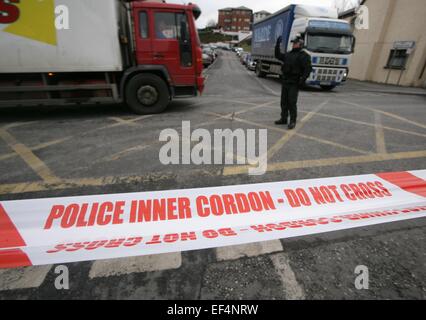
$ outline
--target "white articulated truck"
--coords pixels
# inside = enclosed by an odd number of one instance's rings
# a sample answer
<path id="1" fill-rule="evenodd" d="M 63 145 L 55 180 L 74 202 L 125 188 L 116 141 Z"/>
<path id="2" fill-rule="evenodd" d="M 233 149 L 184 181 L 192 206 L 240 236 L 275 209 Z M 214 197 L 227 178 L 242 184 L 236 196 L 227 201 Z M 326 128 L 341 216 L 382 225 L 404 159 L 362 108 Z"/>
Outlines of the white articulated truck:
<path id="1" fill-rule="evenodd" d="M 305 50 L 311 57 L 313 70 L 306 83 L 310 85 L 319 85 L 325 90 L 330 90 L 344 82 L 348 74 L 350 59 L 354 49 L 355 41 L 350 23 L 338 19 L 337 9 L 301 5 L 291 5 L 254 24 L 253 28 L 252 57 L 257 62 L 256 73 L 260 78 L 270 74 L 276 74 L 281 75 L 281 62 L 274 58 L 274 50 L 277 38 L 281 36 L 283 38 L 281 52 L 290 52 L 292 45 L 291 40 L 298 36 L 302 36 L 305 41 Z"/>

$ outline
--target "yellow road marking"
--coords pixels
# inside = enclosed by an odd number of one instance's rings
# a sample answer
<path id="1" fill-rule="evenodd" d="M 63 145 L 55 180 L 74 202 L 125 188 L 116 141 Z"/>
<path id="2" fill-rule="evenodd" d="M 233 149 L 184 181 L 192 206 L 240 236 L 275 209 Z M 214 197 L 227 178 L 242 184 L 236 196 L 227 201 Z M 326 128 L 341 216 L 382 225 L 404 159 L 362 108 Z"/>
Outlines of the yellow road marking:
<path id="1" fill-rule="evenodd" d="M 16 122 L 8 124 L 2 127 L 2 129 L 8 130 L 8 129 L 17 127 L 22 126 L 33 124 L 37 123 L 39 121 L 30 121 L 26 122 Z"/>
<path id="2" fill-rule="evenodd" d="M 29 148 L 32 152 L 44 149 L 44 148 L 57 144 L 61 143 L 69 139 L 65 138 L 64 139 L 60 139 L 54 140 L 44 143 L 42 143 L 34 147 L 30 148 Z M 0 157 L 0 161 L 1 161 L 18 156 L 17 155 L 17 154 L 13 152 L 11 153 L 5 154 L 1 156 Z"/>
<path id="3" fill-rule="evenodd" d="M 371 153 L 360 149 L 354 148 L 334 142 L 316 137 L 308 135 L 303 134 L 296 132 L 295 135 L 299 137 L 315 141 L 321 143 L 329 145 L 347 150 L 352 151 L 363 154 L 368 154 Z M 234 120 L 256 126 L 269 129 L 275 131 L 286 133 L 289 131 L 278 127 L 274 127 L 267 125 L 254 122 L 239 118 L 234 118 Z"/>
<path id="4" fill-rule="evenodd" d="M 421 128 L 426 129 L 426 125 L 413 121 L 398 115 L 388 112 L 376 109 L 366 106 L 355 103 L 349 102 L 342 100 L 338 100 L 348 105 L 354 106 L 362 108 L 388 116 L 401 121 L 404 122 L 417 126 Z"/>
<path id="5" fill-rule="evenodd" d="M 307 139 L 315 141 L 320 143 L 325 144 L 343 149 L 350 151 L 351 151 L 362 154 L 371 154 L 371 152 L 365 151 L 360 149 L 347 146 L 342 144 L 327 140 L 316 137 L 298 133 L 296 133 L 296 136 Z"/>
<path id="6" fill-rule="evenodd" d="M 213 120 L 216 121 L 220 119 L 227 119 L 232 120 L 230 119 L 235 119 L 235 115 L 239 115 L 261 108 L 270 106 L 270 105 L 278 102 L 277 100 L 273 100 L 262 104 L 247 103 L 245 104 L 252 105 L 254 106 L 243 110 L 226 114 L 220 114 L 215 112 L 209 111 L 200 111 L 200 113 L 208 115 L 216 116 L 217 118 Z"/>
<path id="7" fill-rule="evenodd" d="M 352 151 L 363 154 L 370 154 L 370 152 L 355 148 L 344 145 L 331 141 L 312 136 L 307 135 L 296 132 L 295 135 L 299 137 L 315 141 L 321 143 L 344 149 L 347 150 Z M 233 120 L 239 122 L 244 123 L 262 128 L 264 128 L 283 133 L 288 133 L 288 130 L 278 127 L 274 127 L 267 125 L 251 121 L 236 117 L 234 117 Z M 201 112 L 204 114 L 213 115 L 221 117 L 226 119 L 230 119 L 230 115 L 225 115 L 221 116 L 219 114 L 212 112 Z"/>
<path id="8" fill-rule="evenodd" d="M 3 129 L 0 129 L 0 137 L 26 162 L 28 166 L 30 166 L 32 170 L 40 176 L 45 182 L 56 183 L 60 181 L 52 172 L 46 165 L 43 161 L 38 158 L 28 147 L 23 144 L 18 142 L 10 133 Z"/>
<path id="9" fill-rule="evenodd" d="M 177 174 L 172 173 L 160 173 L 156 174 L 150 174 L 146 176 L 132 176 L 112 177 L 73 179 L 64 179 L 59 183 L 52 183 L 40 182 L 8 184 L 0 185 L 0 195 L 6 195 L 33 192 L 59 190 L 75 188 L 105 186 L 117 184 L 131 184 L 148 182 L 166 180 Z M 378 154 L 363 156 L 347 157 L 286 162 L 269 164 L 267 172 L 329 166 L 338 165 L 367 163 L 383 161 L 402 160 L 407 159 L 422 158 L 426 158 L 426 150 L 420 151 L 395 153 L 382 155 Z M 235 166 L 233 167 L 225 167 L 222 175 L 229 176 L 243 174 L 247 174 L 248 166 Z M 200 175 L 211 176 L 216 176 L 221 174 L 221 170 L 213 171 L 203 170 L 199 170 L 191 171 L 191 174 L 199 177 Z"/>
<path id="10" fill-rule="evenodd" d="M 384 131 L 382 124 L 381 118 L 381 114 L 377 112 L 374 113 L 375 119 L 375 125 L 376 143 L 376 147 L 377 153 L 382 154 L 386 154 L 387 152 L 385 140 Z"/>
<path id="11" fill-rule="evenodd" d="M 148 118 L 153 116 L 151 115 L 142 116 L 138 117 L 128 120 L 120 119 L 123 121 L 119 121 L 109 118 L 112 120 L 116 121 L 116 123 L 111 124 L 96 128 L 85 131 L 75 135 L 68 136 L 63 138 L 57 139 L 42 143 L 34 147 L 30 148 L 31 151 L 36 151 L 41 150 L 47 147 L 62 143 L 71 139 L 87 135 L 87 134 L 99 131 L 116 127 L 124 125 L 130 125 L 134 122 L 143 119 Z M 0 156 L 0 161 L 15 157 L 17 153 L 8 153 Z"/>
<path id="12" fill-rule="evenodd" d="M 144 149 L 148 148 L 148 145 L 138 145 L 124 150 L 107 157 L 106 157 L 102 160 L 107 161 L 115 161 L 129 154 L 130 153 L 144 150 Z"/>
<path id="13" fill-rule="evenodd" d="M 156 141 L 150 144 L 134 146 L 121 151 L 111 156 L 103 158 L 98 162 L 109 161 L 115 161 L 119 159 L 129 153 L 143 150 L 156 145 L 164 142 L 161 141 Z M 230 119 L 233 113 L 223 116 L 218 114 L 208 114 L 216 116 L 216 118 L 212 120 L 199 123 L 195 126 L 192 127 L 193 129 L 198 128 L 212 124 L 218 120 L 224 118 Z M 239 114 L 244 113 L 256 108 L 263 106 L 263 105 L 255 105 L 255 107 L 251 108 L 241 111 L 234 113 Z M 264 105 L 269 105 L 277 101 L 270 101 Z M 182 127 L 175 127 L 178 132 Z M 123 124 L 125 122 L 119 122 Z M 2 160 L 2 157 L 0 157 L 0 160 Z"/>
<path id="14" fill-rule="evenodd" d="M 134 126 L 139 126 L 139 124 L 135 123 L 136 121 L 152 117 L 152 115 L 146 115 L 137 117 L 127 120 L 119 117 L 110 117 L 108 118 L 114 121 L 118 123 L 116 124 Z"/>
<path id="15" fill-rule="evenodd" d="M 399 160 L 419 158 L 426 158 L 426 150 L 422 151 L 418 151 L 382 154 L 377 154 L 357 156 L 331 158 L 312 160 L 293 161 L 277 163 L 268 164 L 267 172 L 280 171 L 308 168 L 319 167 L 333 166 L 351 164 L 356 164 L 376 162 L 384 161 Z M 229 176 L 242 174 L 246 174 L 250 166 L 235 166 L 231 167 L 225 167 L 223 173 L 224 176 Z"/>
<path id="16" fill-rule="evenodd" d="M 299 131 L 303 128 L 304 124 L 305 124 L 322 108 L 331 100 L 329 99 L 319 105 L 313 110 L 308 113 L 300 122 L 297 127 L 293 130 L 286 132 L 281 139 L 280 139 L 268 150 L 267 154 L 267 158 L 268 160 L 272 158 L 293 136 Z"/>
<path id="17" fill-rule="evenodd" d="M 318 113 L 317 116 L 329 118 L 337 120 L 340 120 L 353 123 L 355 124 L 359 124 L 372 127 L 375 127 L 375 124 L 373 124 L 361 121 L 349 119 L 347 118 L 322 113 Z M 399 129 L 391 127 L 385 126 L 381 126 L 383 127 L 383 129 L 396 132 L 408 134 L 421 137 L 426 137 L 426 135 L 424 134 L 419 133 L 411 131 Z M 308 113 L 305 111 L 299 111 L 302 113 Z"/>
<path id="18" fill-rule="evenodd" d="M 144 176 L 114 176 L 94 178 L 68 179 L 63 179 L 58 183 L 45 182 L 41 181 L 25 183 L 4 184 L 0 185 L 0 195 L 7 195 L 31 192 L 49 191 L 58 190 L 87 187 L 100 187 L 119 184 L 131 184 L 167 181 L 169 178 L 176 176 L 176 173 L 170 172 L 160 172 L 158 173 L 151 173 Z M 204 169 L 197 169 L 195 170 L 191 170 L 191 173 L 198 177 L 202 175 L 210 177 L 220 175 L 222 170 L 209 171 Z"/>

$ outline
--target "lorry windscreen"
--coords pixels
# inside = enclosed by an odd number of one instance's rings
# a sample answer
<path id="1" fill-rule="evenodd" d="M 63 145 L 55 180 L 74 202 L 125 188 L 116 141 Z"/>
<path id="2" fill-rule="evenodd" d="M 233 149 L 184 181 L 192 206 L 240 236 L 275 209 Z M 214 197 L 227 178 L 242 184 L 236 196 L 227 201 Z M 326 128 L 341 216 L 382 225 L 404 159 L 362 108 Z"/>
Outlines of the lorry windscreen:
<path id="1" fill-rule="evenodd" d="M 332 53 L 347 54 L 352 53 L 353 45 L 353 37 L 346 35 L 319 34 L 308 34 L 307 43 L 307 50 L 314 52 Z"/>

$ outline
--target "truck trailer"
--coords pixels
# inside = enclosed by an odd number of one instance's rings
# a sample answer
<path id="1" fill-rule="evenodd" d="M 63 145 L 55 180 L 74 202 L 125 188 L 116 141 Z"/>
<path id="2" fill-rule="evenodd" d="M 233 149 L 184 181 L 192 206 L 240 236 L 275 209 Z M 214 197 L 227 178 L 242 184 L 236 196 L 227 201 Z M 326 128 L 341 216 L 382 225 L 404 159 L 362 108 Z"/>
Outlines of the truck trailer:
<path id="1" fill-rule="evenodd" d="M 313 70 L 306 82 L 309 85 L 318 85 L 325 90 L 331 90 L 345 81 L 348 75 L 350 60 L 355 44 L 351 26 L 348 22 L 338 19 L 337 9 L 302 5 L 290 5 L 268 17 L 255 23 L 253 27 L 252 50 L 252 57 L 257 62 L 256 75 L 261 78 L 271 74 L 281 75 L 282 63 L 273 56 L 277 38 L 281 36 L 283 38 L 281 52 L 289 52 L 292 48 L 291 40 L 301 35 L 305 42 L 305 50 L 311 57 Z"/>
<path id="2" fill-rule="evenodd" d="M 126 103 L 135 113 L 142 114 L 158 113 L 164 111 L 173 98 L 196 96 L 202 93 L 204 86 L 202 58 L 202 52 L 195 22 L 201 13 L 198 6 L 190 3 L 186 5 L 170 4 L 157 0 L 140 1 L 124 0 L 70 0 L 8 1 L 0 0 L 0 106 L 52 105 L 75 104 Z"/>

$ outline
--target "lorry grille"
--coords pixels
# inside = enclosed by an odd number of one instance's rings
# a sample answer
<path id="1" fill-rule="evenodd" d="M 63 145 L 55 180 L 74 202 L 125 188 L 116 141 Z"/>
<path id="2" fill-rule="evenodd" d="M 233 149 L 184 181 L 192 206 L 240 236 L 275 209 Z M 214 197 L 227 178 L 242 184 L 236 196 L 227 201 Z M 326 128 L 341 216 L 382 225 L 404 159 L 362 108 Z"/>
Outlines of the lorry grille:
<path id="1" fill-rule="evenodd" d="M 314 68 L 308 80 L 310 81 L 331 82 L 342 82 L 344 75 L 345 69 L 327 68 Z"/>

